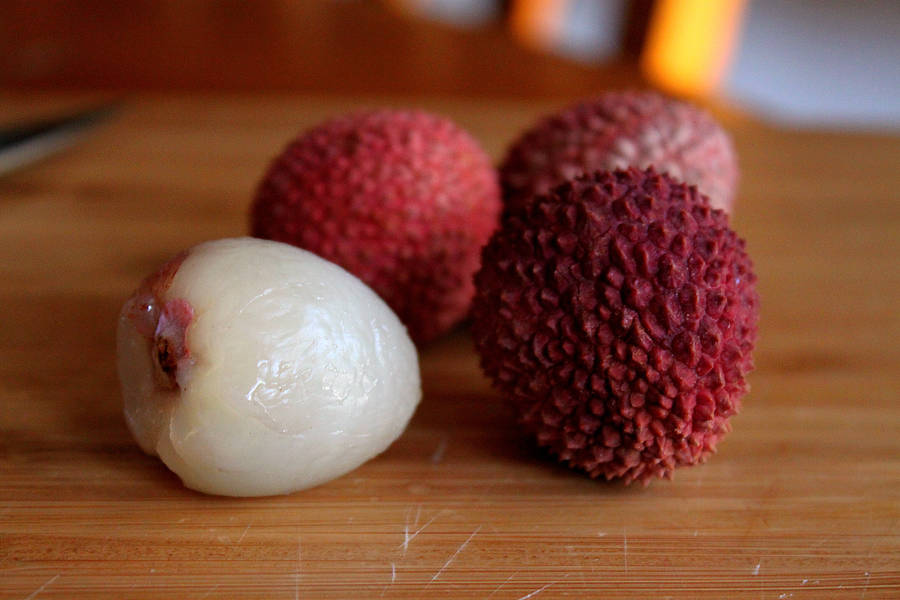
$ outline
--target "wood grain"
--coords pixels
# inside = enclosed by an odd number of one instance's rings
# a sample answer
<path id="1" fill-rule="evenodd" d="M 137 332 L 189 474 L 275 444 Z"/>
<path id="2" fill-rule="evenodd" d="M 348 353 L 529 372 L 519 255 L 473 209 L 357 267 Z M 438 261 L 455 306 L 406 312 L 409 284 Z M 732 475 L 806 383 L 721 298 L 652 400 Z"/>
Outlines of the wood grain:
<path id="1" fill-rule="evenodd" d="M 187 490 L 155 459 L 144 456 L 132 442 L 123 422 L 114 370 L 114 324 L 119 305 L 144 274 L 182 248 L 205 239 L 242 234 L 251 191 L 268 160 L 297 130 L 331 113 L 366 104 L 414 104 L 441 111 L 474 132 L 494 155 L 547 104 L 292 97 L 210 97 L 144 96 L 133 100 L 119 117 L 76 148 L 0 182 L 0 598 L 493 598 L 613 598 L 882 599 L 900 596 L 900 317 L 900 198 L 900 142 L 897 137 L 777 131 L 737 118 L 725 118 L 741 153 L 744 177 L 734 225 L 748 240 L 760 277 L 763 317 L 752 390 L 719 453 L 704 466 L 680 470 L 672 482 L 656 482 L 645 488 L 593 482 L 548 460 L 521 438 L 479 370 L 467 333 L 461 330 L 422 353 L 424 400 L 408 431 L 383 455 L 337 481 L 287 497 L 244 499 L 206 497 Z M 0 113 L 12 117 L 78 103 L 86 97 L 0 95 Z"/>
<path id="2" fill-rule="evenodd" d="M 386 7 L 394 1 L 255 0 L 251 2 L 228 0 L 90 0 L 63 2 L 43 0 L 3 0 L 0 24 L 0 88 L 156 90 L 269 90 L 344 93 L 416 93 L 543 98 L 566 94 L 588 94 L 605 85 L 634 85 L 639 82 L 635 60 L 649 4 L 633 2 L 624 41 L 632 56 L 623 56 L 599 65 L 574 61 L 519 44 L 501 21 L 469 31 L 403 15 Z"/>

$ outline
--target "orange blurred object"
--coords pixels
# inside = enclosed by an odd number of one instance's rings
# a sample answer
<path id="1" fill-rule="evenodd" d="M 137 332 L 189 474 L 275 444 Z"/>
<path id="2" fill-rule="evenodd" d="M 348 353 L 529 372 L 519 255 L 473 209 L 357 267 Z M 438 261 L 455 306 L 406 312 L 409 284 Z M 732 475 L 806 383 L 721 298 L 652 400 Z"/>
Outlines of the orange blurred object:
<path id="1" fill-rule="evenodd" d="M 571 0 L 517 0 L 512 3 L 509 17 L 510 29 L 518 40 L 532 48 L 545 49 L 557 39 L 563 27 L 566 13 Z"/>
<path id="2" fill-rule="evenodd" d="M 646 43 L 641 61 L 642 71 L 650 82 L 673 94 L 692 97 L 708 95 L 715 90 L 729 62 L 745 4 L 745 0 L 659 0 L 653 10 Z"/>

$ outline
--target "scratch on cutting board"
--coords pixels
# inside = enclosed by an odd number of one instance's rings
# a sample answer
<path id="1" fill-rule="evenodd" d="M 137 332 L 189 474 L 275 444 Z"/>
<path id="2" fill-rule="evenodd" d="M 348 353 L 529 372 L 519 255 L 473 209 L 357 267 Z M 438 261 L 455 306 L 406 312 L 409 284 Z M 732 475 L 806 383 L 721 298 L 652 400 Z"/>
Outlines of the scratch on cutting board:
<path id="1" fill-rule="evenodd" d="M 457 549 L 431 579 L 426 587 L 435 581 L 454 560 L 477 534 L 481 530 L 482 526 L 478 526 L 473 532 Z"/>
<path id="2" fill-rule="evenodd" d="M 408 547 L 409 535 L 409 519 L 411 508 L 407 508 L 405 519 L 404 534 L 404 541 L 401 545 L 405 552 L 407 545 Z"/>
<path id="3" fill-rule="evenodd" d="M 379 597 L 384 597 L 385 594 L 388 587 L 394 583 L 396 578 L 396 565 L 392 561 L 391 566 L 391 579 L 388 585 L 384 586 L 384 587 Z"/>
<path id="4" fill-rule="evenodd" d="M 410 538 L 409 533 L 409 519 L 412 508 L 407 508 L 405 520 L 406 521 L 404 533 L 404 544 L 407 545 Z M 420 503 L 417 508 L 415 519 L 413 523 L 414 528 L 418 526 L 422 508 Z"/>
<path id="5" fill-rule="evenodd" d="M 756 565 L 752 571 L 752 575 L 757 576 L 759 573 L 761 565 L 761 559 Z"/>
<path id="6" fill-rule="evenodd" d="M 253 523 L 252 520 L 245 528 L 242 533 L 239 537 L 236 544 L 240 544 L 243 540 L 247 534 Z"/>
<path id="7" fill-rule="evenodd" d="M 626 574 L 628 571 L 628 553 L 627 534 L 627 530 L 623 527 L 623 539 L 624 561 L 624 568 Z"/>
<path id="8" fill-rule="evenodd" d="M 202 600 L 208 597 L 219 588 L 221 584 L 216 584 L 216 585 L 208 590 L 204 595 L 200 597 L 200 600 Z"/>
<path id="9" fill-rule="evenodd" d="M 57 580 L 60 576 L 60 573 L 52 577 L 37 589 L 24 599 L 26 600 L 30 600 L 36 597 L 40 593 L 48 586 Z"/>
<path id="10" fill-rule="evenodd" d="M 866 578 L 864 587 L 862 591 L 861 597 L 861 600 L 864 600 L 869 586 L 870 578 L 871 576 L 869 572 L 865 572 L 865 574 Z"/>
<path id="11" fill-rule="evenodd" d="M 489 600 L 492 597 L 504 587 L 511 579 L 517 575 L 520 571 L 517 570 L 512 574 L 493 591 L 485 600 Z"/>
<path id="12" fill-rule="evenodd" d="M 518 599 L 519 600 L 527 600 L 539 594 L 547 589 L 552 586 L 560 582 L 562 580 L 558 580 L 550 583 Z M 567 574 L 563 579 L 567 578 L 569 575 Z"/>
<path id="13" fill-rule="evenodd" d="M 400 546 L 405 554 L 405 553 L 408 548 L 409 543 L 433 522 L 433 521 L 446 511 L 441 510 L 421 527 L 413 533 L 409 535 L 408 526 L 405 532 L 404 541 Z"/>
<path id="14" fill-rule="evenodd" d="M 410 539 L 409 528 L 409 524 L 410 514 L 412 510 L 410 506 L 406 511 L 404 535 L 404 543 L 402 544 L 405 553 L 405 551 Z M 420 516 L 421 514 L 422 506 L 420 503 L 417 508 L 416 516 L 413 525 L 414 529 L 418 525 Z"/>
<path id="15" fill-rule="evenodd" d="M 443 437 L 440 441 L 437 447 L 433 453 L 430 459 L 432 464 L 436 464 L 440 463 L 443 458 L 447 448 L 448 444 L 448 437 Z"/>

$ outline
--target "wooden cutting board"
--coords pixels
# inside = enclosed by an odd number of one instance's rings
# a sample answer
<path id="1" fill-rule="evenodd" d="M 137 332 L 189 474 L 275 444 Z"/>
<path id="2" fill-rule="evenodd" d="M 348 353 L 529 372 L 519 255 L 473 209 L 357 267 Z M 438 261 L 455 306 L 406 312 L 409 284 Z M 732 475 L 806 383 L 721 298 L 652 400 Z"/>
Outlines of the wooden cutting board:
<path id="1" fill-rule="evenodd" d="M 900 597 L 900 197 L 900 142 L 897 137 L 777 131 L 737 118 L 725 119 L 739 148 L 744 176 L 734 226 L 746 238 L 759 273 L 763 312 L 752 388 L 730 434 L 711 461 L 645 487 L 595 482 L 551 462 L 521 437 L 480 371 L 464 329 L 429 348 L 421 356 L 425 397 L 409 429 L 387 452 L 349 475 L 315 489 L 285 497 L 246 499 L 213 498 L 188 491 L 161 463 L 140 453 L 123 423 L 114 368 L 114 326 L 119 305 L 145 274 L 179 250 L 203 240 L 244 234 L 251 191 L 268 161 L 296 131 L 330 114 L 362 105 L 415 105 L 442 111 L 473 132 L 494 155 L 547 105 L 477 101 L 158 96 L 133 99 L 119 117 L 74 149 L 0 182 L 0 598 L 493 598 L 702 598 L 800 599 Z M 79 104 L 83 97 L 0 95 L 0 114 L 14 118 Z"/>

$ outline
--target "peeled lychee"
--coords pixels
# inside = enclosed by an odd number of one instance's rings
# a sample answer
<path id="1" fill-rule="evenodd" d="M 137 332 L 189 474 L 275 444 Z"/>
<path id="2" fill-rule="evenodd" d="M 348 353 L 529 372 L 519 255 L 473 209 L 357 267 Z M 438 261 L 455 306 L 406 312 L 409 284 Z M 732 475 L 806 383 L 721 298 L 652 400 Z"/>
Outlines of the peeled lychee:
<path id="1" fill-rule="evenodd" d="M 369 285 L 392 307 L 417 343 L 428 342 L 448 330 L 467 314 L 473 292 L 472 276 L 478 267 L 480 249 L 497 225 L 501 197 L 496 173 L 487 156 L 470 136 L 448 120 L 422 112 L 384 110 L 340 117 L 326 122 L 298 137 L 276 158 L 261 183 L 251 210 L 251 231 L 254 236 L 290 243 L 311 251 L 346 268 Z"/>
<path id="2" fill-rule="evenodd" d="M 652 166 L 658 171 L 667 173 L 674 178 L 697 186 L 710 200 L 712 207 L 731 212 L 736 191 L 738 171 L 736 155 L 729 137 L 710 115 L 693 105 L 667 98 L 653 92 L 609 92 L 593 100 L 583 102 L 544 118 L 523 134 L 510 148 L 499 171 L 507 210 L 518 210 L 536 194 L 546 194 L 556 185 L 581 174 L 632 166 L 642 168 Z"/>
<path id="3" fill-rule="evenodd" d="M 285 244 L 248 238 L 207 242 L 182 253 L 146 280 L 122 308 L 118 328 L 118 369 L 128 426 L 144 452 L 159 456 L 190 488 L 207 493 L 238 496 L 283 494 L 310 487 L 342 475 L 383 451 L 402 433 L 421 396 L 417 354 L 401 322 L 374 292 L 341 268 L 310 253 Z"/>
<path id="4" fill-rule="evenodd" d="M 670 477 L 675 467 L 703 461 L 730 428 L 728 419 L 738 411 L 741 397 L 748 389 L 745 376 L 751 370 L 758 311 L 755 276 L 743 241 L 729 228 L 726 214 L 713 208 L 697 190 L 654 171 L 628 170 L 584 175 L 534 200 L 524 211 L 508 215 L 483 251 L 483 266 L 477 274 L 472 328 L 483 369 L 515 409 L 522 426 L 563 461 L 593 477 L 646 481 L 655 476 Z"/>

